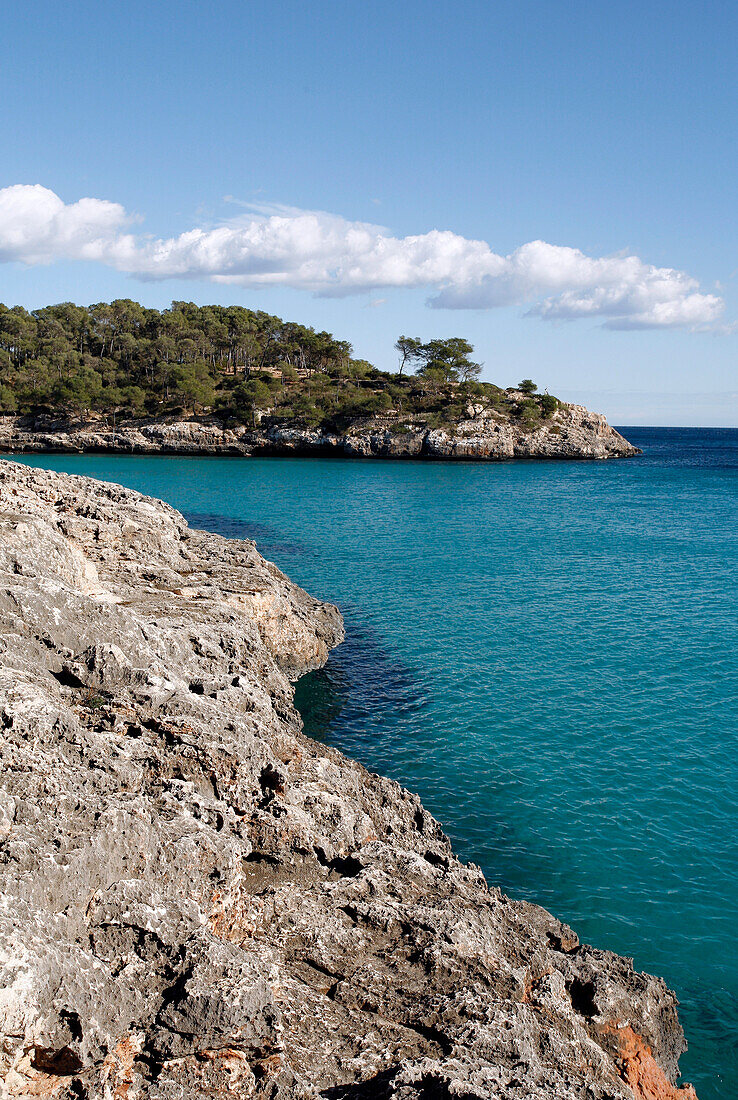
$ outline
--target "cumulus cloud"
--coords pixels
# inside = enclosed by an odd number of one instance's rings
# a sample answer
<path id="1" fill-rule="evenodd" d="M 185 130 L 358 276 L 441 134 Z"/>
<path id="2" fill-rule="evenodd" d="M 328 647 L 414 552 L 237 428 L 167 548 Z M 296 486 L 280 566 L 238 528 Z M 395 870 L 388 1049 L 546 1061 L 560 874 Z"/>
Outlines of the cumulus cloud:
<path id="1" fill-rule="evenodd" d="M 131 220 L 120 204 L 88 197 L 67 205 L 52 191 L 40 185 L 14 185 L 0 190 L 0 262 L 21 261 L 27 264 L 47 263 L 60 259 L 74 259 L 99 260 L 104 258 L 105 249 L 118 239 L 122 228 Z"/>
<path id="2" fill-rule="evenodd" d="M 550 320 L 569 320 L 588 317 L 601 317 L 607 327 L 617 329 L 711 326 L 718 320 L 723 310 L 723 300 L 718 296 L 701 292 L 697 281 L 679 270 L 649 265 L 632 254 L 593 258 L 574 248 L 533 241 L 522 246 L 504 258 L 504 267 L 495 275 L 444 287 L 431 304 L 448 308 L 488 308 L 508 304 L 533 302 L 528 313 Z"/>
<path id="3" fill-rule="evenodd" d="M 167 239 L 150 238 L 127 231 L 131 219 L 119 204 L 90 198 L 67 204 L 45 187 L 16 185 L 0 191 L 0 261 L 18 260 L 27 264 L 47 263 L 57 259 L 96 260 L 141 279 L 202 279 L 245 287 L 289 286 L 329 297 L 397 288 L 426 288 L 430 291 L 429 306 L 450 309 L 488 309 L 509 305 L 527 306 L 529 314 L 553 321 L 596 317 L 609 328 L 678 327 L 702 328 L 716 325 L 724 305 L 721 297 L 701 291 L 696 280 L 679 270 L 651 266 L 632 254 L 593 258 L 574 248 L 533 241 L 504 256 L 493 251 L 485 241 L 466 238 L 449 231 L 436 230 L 399 238 L 383 227 L 323 212 L 264 206 L 215 227 L 197 228 Z"/>

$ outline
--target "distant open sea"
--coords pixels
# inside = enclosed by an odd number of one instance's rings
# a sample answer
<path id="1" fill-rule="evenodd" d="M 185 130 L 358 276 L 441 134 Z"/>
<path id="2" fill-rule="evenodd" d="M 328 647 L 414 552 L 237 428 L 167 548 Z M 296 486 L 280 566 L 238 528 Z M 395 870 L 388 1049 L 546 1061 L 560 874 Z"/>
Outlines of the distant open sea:
<path id="1" fill-rule="evenodd" d="M 738 430 L 623 428 L 624 434 L 646 454 L 626 461 L 469 464 L 305 458 L 242 459 L 94 456 L 23 456 L 28 463 L 117 481 L 164 499 L 185 512 L 192 523 L 228 535 L 255 538 L 260 550 L 312 593 L 341 605 L 348 637 L 322 671 L 300 681 L 297 698 L 309 732 L 417 791 L 451 836 L 461 857 L 480 863 L 491 882 L 548 908 L 595 945 L 633 956 L 637 967 L 663 976 L 677 992 L 690 1049 L 681 1066 L 702 1100 L 738 1097 L 738 710 L 736 648 L 738 613 Z"/>

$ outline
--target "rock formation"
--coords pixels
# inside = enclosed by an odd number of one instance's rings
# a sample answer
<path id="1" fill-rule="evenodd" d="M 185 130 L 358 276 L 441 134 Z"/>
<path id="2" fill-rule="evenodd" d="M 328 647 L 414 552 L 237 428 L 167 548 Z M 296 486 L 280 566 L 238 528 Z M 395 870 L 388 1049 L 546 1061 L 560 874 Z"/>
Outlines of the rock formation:
<path id="1" fill-rule="evenodd" d="M 340 435 L 315 429 L 267 425 L 257 428 L 225 425 L 214 417 L 120 421 L 115 428 L 104 418 L 71 421 L 38 417 L 0 416 L 0 452 L 90 451 L 99 452 L 191 454 L 342 454 L 353 457 L 420 458 L 470 460 L 499 460 L 517 458 L 560 458 L 599 459 L 627 457 L 640 453 L 599 415 L 575 405 L 564 406 L 534 428 L 526 428 L 522 422 L 473 404 L 468 409 L 468 418 L 449 428 L 430 428 L 413 416 L 404 421 L 377 418 L 356 422 Z"/>
<path id="2" fill-rule="evenodd" d="M 169 1100 L 212 1097 L 257 1098 L 524 1100 L 617 1100 L 695 1097 L 674 1084 L 684 1041 L 672 995 L 661 980 L 634 971 L 630 960 L 580 944 L 574 932 L 537 906 L 508 899 L 455 857 L 444 835 L 415 796 L 302 734 L 290 681 L 322 663 L 344 630 L 337 608 L 314 600 L 258 555 L 254 545 L 193 531 L 173 508 L 120 487 L 2 462 L 0 466 L 0 891 L 0 1078 L 3 1096 L 101 1100 Z"/>

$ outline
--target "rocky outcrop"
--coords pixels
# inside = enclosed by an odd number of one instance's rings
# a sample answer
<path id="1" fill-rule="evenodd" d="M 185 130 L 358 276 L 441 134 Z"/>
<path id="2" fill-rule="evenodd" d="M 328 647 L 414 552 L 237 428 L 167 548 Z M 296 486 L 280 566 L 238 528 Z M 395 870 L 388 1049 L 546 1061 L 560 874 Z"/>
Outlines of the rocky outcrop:
<path id="1" fill-rule="evenodd" d="M 420 1098 L 605 1100 L 694 1096 L 674 1084 L 683 1041 L 674 997 L 659 979 L 634 972 L 631 961 L 585 945 L 551 914 L 488 887 L 478 868 L 458 862 L 440 828 L 411 793 L 302 735 L 289 681 L 321 663 L 343 634 L 337 608 L 313 599 L 260 557 L 253 545 L 195 531 L 170 507 L 119 487 L 2 462 L 0 468 L 0 1074 L 2 1096 L 145 1100 L 204 1098 Z"/>
<path id="2" fill-rule="evenodd" d="M 55 451 L 229 455 L 334 453 L 354 457 L 419 458 L 469 460 L 500 460 L 518 458 L 551 458 L 598 459 L 627 457 L 640 453 L 601 417 L 577 405 L 566 405 L 531 430 L 519 421 L 492 410 L 470 405 L 468 418 L 448 428 L 430 428 L 413 416 L 401 421 L 387 418 L 358 421 L 341 434 L 268 423 L 258 428 L 227 425 L 214 418 L 120 421 L 114 428 L 105 418 L 72 421 L 43 418 L 0 416 L 0 452 L 11 453 Z"/>

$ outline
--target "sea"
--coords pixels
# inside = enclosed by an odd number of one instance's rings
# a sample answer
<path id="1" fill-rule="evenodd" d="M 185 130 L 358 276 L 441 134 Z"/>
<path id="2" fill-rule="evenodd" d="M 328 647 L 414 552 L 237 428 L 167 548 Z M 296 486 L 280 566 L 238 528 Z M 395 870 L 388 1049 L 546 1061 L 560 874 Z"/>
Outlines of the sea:
<path id="1" fill-rule="evenodd" d="M 451 838 L 461 858 L 480 864 L 489 880 L 511 895 L 539 903 L 575 928 L 581 939 L 631 957 L 637 968 L 663 976 L 679 997 L 689 1048 L 681 1069 L 703 1100 L 738 1097 L 738 678 L 736 647 L 738 614 L 738 429 L 621 428 L 644 454 L 618 461 L 517 461 L 491 464 L 327 458 L 205 458 L 84 455 L 18 456 L 25 463 L 117 481 L 172 503 L 197 527 L 255 540 L 260 551 L 313 594 L 340 605 L 348 635 L 323 669 L 300 680 L 295 694 L 308 732 L 417 791 Z"/>

